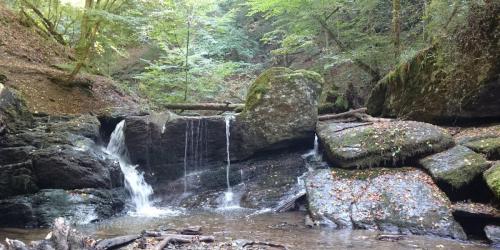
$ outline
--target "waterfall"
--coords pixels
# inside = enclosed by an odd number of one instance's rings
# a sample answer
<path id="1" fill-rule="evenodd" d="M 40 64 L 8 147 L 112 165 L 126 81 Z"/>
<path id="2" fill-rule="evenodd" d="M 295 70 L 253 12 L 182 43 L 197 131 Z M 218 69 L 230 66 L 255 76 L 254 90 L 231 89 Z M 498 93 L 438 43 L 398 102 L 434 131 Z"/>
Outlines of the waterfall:
<path id="1" fill-rule="evenodd" d="M 184 152 L 184 192 L 186 193 L 189 187 L 188 178 L 188 174 L 194 171 L 198 171 L 200 167 L 203 167 L 205 158 L 208 158 L 207 125 L 206 119 L 201 118 L 199 119 L 190 119 L 186 120 Z"/>
<path id="2" fill-rule="evenodd" d="M 125 187 L 131 196 L 132 201 L 135 207 L 133 214 L 140 216 L 158 216 L 163 212 L 152 205 L 149 198 L 153 193 L 153 189 L 144 179 L 143 173 L 139 172 L 136 168 L 137 166 L 130 163 L 127 150 L 125 144 L 125 136 L 124 132 L 125 122 L 123 119 L 116 127 L 111 136 L 110 141 L 106 149 L 106 151 L 118 161 L 125 180 Z"/>
<path id="3" fill-rule="evenodd" d="M 234 120 L 234 115 L 230 114 L 225 116 L 225 120 L 226 148 L 226 155 L 227 159 L 226 170 L 226 174 L 227 190 L 224 195 L 224 207 L 239 207 L 238 205 L 233 202 L 233 197 L 234 195 L 231 188 L 230 181 L 230 168 L 231 164 L 230 155 L 230 130 L 231 120 Z"/>

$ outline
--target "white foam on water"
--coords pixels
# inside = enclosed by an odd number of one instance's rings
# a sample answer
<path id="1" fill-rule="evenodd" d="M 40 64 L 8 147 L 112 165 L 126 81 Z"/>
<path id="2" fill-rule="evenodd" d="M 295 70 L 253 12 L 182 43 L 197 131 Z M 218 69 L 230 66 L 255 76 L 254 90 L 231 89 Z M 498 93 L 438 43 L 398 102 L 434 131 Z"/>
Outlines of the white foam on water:
<path id="1" fill-rule="evenodd" d="M 110 141 L 106 149 L 107 152 L 117 160 L 125 179 L 125 187 L 130 194 L 134 206 L 134 210 L 128 213 L 133 216 L 152 217 L 174 214 L 178 212 L 168 208 L 158 208 L 154 206 L 150 200 L 150 197 L 153 193 L 153 188 L 144 180 L 144 173 L 137 170 L 138 166 L 130 163 L 127 150 L 125 144 L 125 135 L 124 130 L 125 126 L 125 122 L 123 119 L 116 127 L 111 136 Z"/>

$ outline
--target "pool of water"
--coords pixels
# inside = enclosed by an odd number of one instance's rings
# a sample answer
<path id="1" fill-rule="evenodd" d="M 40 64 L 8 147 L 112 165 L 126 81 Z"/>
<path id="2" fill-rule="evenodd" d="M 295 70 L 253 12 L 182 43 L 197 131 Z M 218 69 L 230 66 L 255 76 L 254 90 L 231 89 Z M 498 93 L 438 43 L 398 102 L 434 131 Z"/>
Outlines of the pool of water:
<path id="1" fill-rule="evenodd" d="M 218 242 L 242 239 L 278 243 L 286 246 L 290 249 L 430 249 L 489 249 L 489 246 L 478 242 L 464 242 L 429 236 L 408 236 L 396 242 L 382 241 L 376 239 L 379 232 L 363 230 L 338 230 L 326 228 L 309 228 L 304 225 L 305 212 L 269 213 L 259 213 L 254 210 L 199 210 L 197 211 L 182 211 L 177 215 L 172 215 L 155 218 L 150 218 L 126 216 L 113 218 L 102 222 L 76 227 L 81 231 L 97 238 L 107 238 L 115 236 L 130 234 L 138 234 L 144 230 L 184 228 L 191 226 L 201 226 L 204 235 L 213 235 Z M 27 242 L 44 238 L 49 230 L 45 229 L 0 229 L 0 237 L 3 241 L 4 237 L 20 239 Z"/>

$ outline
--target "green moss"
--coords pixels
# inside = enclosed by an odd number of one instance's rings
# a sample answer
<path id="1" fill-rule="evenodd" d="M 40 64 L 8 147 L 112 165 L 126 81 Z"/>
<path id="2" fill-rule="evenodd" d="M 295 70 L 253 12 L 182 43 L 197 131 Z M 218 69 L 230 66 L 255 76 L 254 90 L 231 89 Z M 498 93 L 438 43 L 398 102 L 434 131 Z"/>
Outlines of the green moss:
<path id="1" fill-rule="evenodd" d="M 256 105 L 260 103 L 261 99 L 265 93 L 269 90 L 271 86 L 271 82 L 277 74 L 289 73 L 291 70 L 284 68 L 272 68 L 263 72 L 255 81 L 251 86 L 248 92 L 245 104 L 245 110 L 249 110 L 253 109 Z"/>
<path id="2" fill-rule="evenodd" d="M 481 139 L 466 143 L 467 144 L 464 145 L 477 152 L 485 154 L 489 157 L 500 157 L 500 138 L 488 138 L 486 139 Z"/>
<path id="3" fill-rule="evenodd" d="M 493 192 L 498 200 L 499 198 L 500 200 L 500 162 L 498 162 L 492 167 L 484 172 L 483 176 L 486 181 L 486 182 L 489 187 Z"/>
<path id="4" fill-rule="evenodd" d="M 489 166 L 485 159 L 480 155 L 476 153 L 472 152 L 464 156 L 463 160 L 465 164 L 460 168 L 453 171 L 444 172 L 436 176 L 439 179 L 443 179 L 453 187 L 457 189 L 462 187 L 471 183 L 474 178 L 482 173 Z"/>
<path id="5" fill-rule="evenodd" d="M 463 107 L 474 104 L 473 102 L 480 92 L 483 85 L 489 82 L 496 73 L 494 69 L 495 61 L 485 50 L 485 56 L 478 58 L 471 58 L 465 53 L 459 52 L 456 41 L 444 40 L 421 51 L 406 62 L 402 63 L 378 82 L 371 94 L 367 104 L 368 112 L 373 115 L 409 118 L 425 121 L 432 121 L 454 117 L 461 112 Z"/>
<path id="6" fill-rule="evenodd" d="M 295 84 L 294 80 L 297 78 L 305 78 L 318 83 L 322 85 L 324 82 L 322 77 L 318 74 L 314 72 L 305 70 L 300 70 L 294 71 L 290 69 L 282 67 L 274 67 L 276 68 L 271 68 L 263 72 L 255 81 L 251 86 L 248 92 L 245 104 L 245 110 L 251 110 L 257 106 L 261 101 L 263 96 L 269 91 L 273 84 L 280 84 L 284 85 L 289 88 L 294 88 Z"/>

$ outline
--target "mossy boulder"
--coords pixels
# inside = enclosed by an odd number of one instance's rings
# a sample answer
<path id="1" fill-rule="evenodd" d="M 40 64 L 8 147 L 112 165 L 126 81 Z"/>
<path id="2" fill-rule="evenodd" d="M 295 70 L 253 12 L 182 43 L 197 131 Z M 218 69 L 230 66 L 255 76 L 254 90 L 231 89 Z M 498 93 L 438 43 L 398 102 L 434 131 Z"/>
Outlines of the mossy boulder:
<path id="1" fill-rule="evenodd" d="M 250 88 L 246 100 L 244 111 L 237 117 L 234 123 L 237 131 L 235 137 L 241 137 L 241 147 L 240 153 L 248 155 L 261 151 L 278 149 L 296 145 L 312 145 L 318 112 L 318 100 L 321 93 L 323 81 L 322 77 L 314 72 L 302 70 L 293 70 L 286 68 L 271 68 L 260 75 Z"/>
<path id="2" fill-rule="evenodd" d="M 452 216 L 451 203 L 442 191 L 435 185 L 430 177 L 420 170 L 410 167 L 397 169 L 381 168 L 366 170 L 355 170 L 329 169 L 317 170 L 308 174 L 305 180 L 309 210 L 314 220 L 322 221 L 338 228 L 356 228 L 386 231 L 396 233 L 426 234 L 461 239 L 467 238 L 462 229 Z"/>
<path id="3" fill-rule="evenodd" d="M 482 118 L 500 117 L 500 80 L 499 76 L 500 70 L 498 60 L 500 56 L 499 41 L 500 26 L 497 18 L 500 6 L 498 2 L 489 5 L 476 6 L 470 13 L 469 19 L 455 36 L 444 38 L 430 47 L 419 52 L 413 58 L 398 66 L 381 80 L 378 83 L 372 92 L 367 103 L 368 113 L 375 116 L 400 117 L 423 121 L 441 122 Z M 472 25 L 478 24 L 479 28 Z"/>
<path id="4" fill-rule="evenodd" d="M 431 124 L 409 121 L 396 121 L 398 122 L 368 123 L 347 123 L 321 122 L 318 124 L 317 131 L 320 141 L 324 148 L 329 161 L 336 166 L 343 168 L 365 168 L 373 166 L 396 164 L 407 159 L 442 151 L 454 145 L 454 143 L 450 135 L 440 128 Z"/>
<path id="5" fill-rule="evenodd" d="M 500 137 L 495 137 L 497 138 L 488 138 L 475 140 L 465 143 L 465 146 L 479 153 L 485 154 L 489 159 L 494 160 L 500 160 Z"/>
<path id="6" fill-rule="evenodd" d="M 458 145 L 446 151 L 423 158 L 419 162 L 431 175 L 435 180 L 449 187 L 454 190 L 461 190 L 467 187 L 485 171 L 490 165 L 483 155 L 474 152 L 466 147 Z"/>
<path id="7" fill-rule="evenodd" d="M 500 162 L 496 162 L 492 167 L 483 173 L 483 177 L 486 182 L 488 186 L 495 195 L 496 198 L 500 200 Z"/>

